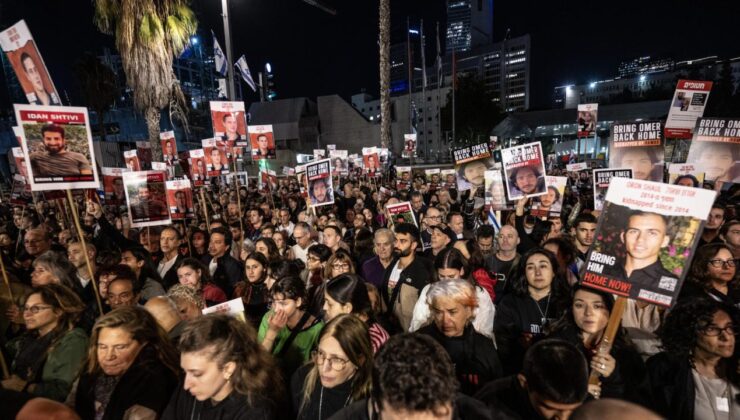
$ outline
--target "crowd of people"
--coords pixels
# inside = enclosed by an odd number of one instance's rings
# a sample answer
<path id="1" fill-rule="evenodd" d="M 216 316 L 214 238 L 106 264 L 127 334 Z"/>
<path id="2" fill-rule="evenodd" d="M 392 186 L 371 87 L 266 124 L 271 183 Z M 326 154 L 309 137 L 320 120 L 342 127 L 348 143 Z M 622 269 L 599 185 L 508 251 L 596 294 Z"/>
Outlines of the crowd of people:
<path id="1" fill-rule="evenodd" d="M 740 417 L 740 367 L 735 340 L 740 329 L 737 263 L 740 259 L 740 225 L 737 189 L 729 188 L 715 201 L 676 305 L 669 309 L 629 299 L 613 343 L 601 345 L 616 297 L 580 284 L 579 275 L 595 238 L 598 217 L 587 172 L 570 176 L 559 213 L 549 210 L 554 193 L 535 199 L 520 198 L 501 214 L 501 228 L 493 225 L 479 185 L 465 191 L 419 177 L 399 189 L 386 171 L 372 179 L 356 173 L 335 178 L 334 204 L 311 208 L 294 177 L 280 177 L 276 189 L 260 190 L 255 183 L 238 187 L 212 179 L 196 206 L 197 218 L 134 230 L 124 209 L 82 197 L 73 207 L 44 200 L 26 205 L 0 205 L 0 254 L 8 281 L 0 292 L 3 361 L 7 370 L 0 392 L 0 418 L 160 419 L 583 419 L 608 418 L 735 419 Z M 387 205 L 409 201 L 416 223 L 399 223 L 386 212 Z M 243 314 L 228 313 L 232 300 L 241 301 Z M 70 222 L 69 211 L 79 211 L 80 231 Z"/>

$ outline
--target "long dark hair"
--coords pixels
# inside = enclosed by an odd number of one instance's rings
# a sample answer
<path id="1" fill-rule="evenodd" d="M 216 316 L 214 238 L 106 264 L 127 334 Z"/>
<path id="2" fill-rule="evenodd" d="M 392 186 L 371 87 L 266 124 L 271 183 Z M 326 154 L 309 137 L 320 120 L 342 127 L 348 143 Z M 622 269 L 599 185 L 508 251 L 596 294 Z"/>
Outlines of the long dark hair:
<path id="1" fill-rule="evenodd" d="M 732 256 L 732 251 L 725 243 L 711 243 L 700 247 L 696 250 L 690 269 L 688 279 L 689 280 L 697 284 L 706 290 L 712 289 L 712 285 L 708 270 L 709 261 L 713 259 L 721 249 L 726 249 Z M 736 272 L 736 276 L 730 283 L 730 288 L 737 288 L 737 270 Z"/>
<path id="2" fill-rule="evenodd" d="M 327 282 L 325 292 L 334 300 L 341 304 L 352 303 L 352 314 L 364 314 L 370 321 L 374 320 L 367 288 L 361 277 L 355 274 L 346 273 L 336 277 Z"/>
<path id="3" fill-rule="evenodd" d="M 526 268 L 527 260 L 534 255 L 538 254 L 543 255 L 548 259 L 552 267 L 553 273 L 553 277 L 550 288 L 550 292 L 553 299 L 560 309 L 564 308 L 568 301 L 569 295 L 569 287 L 566 280 L 559 274 L 559 264 L 555 255 L 551 252 L 543 248 L 537 247 L 529 250 L 521 257 L 518 269 L 518 272 L 512 285 L 512 292 L 516 295 L 522 297 L 529 295 L 528 284 L 526 276 Z"/>
<path id="4" fill-rule="evenodd" d="M 209 269 L 203 263 L 196 259 L 191 257 L 189 257 L 182 260 L 175 268 L 176 272 L 180 268 L 185 266 L 200 272 L 200 279 L 201 289 L 207 284 L 213 283 L 211 278 Z"/>

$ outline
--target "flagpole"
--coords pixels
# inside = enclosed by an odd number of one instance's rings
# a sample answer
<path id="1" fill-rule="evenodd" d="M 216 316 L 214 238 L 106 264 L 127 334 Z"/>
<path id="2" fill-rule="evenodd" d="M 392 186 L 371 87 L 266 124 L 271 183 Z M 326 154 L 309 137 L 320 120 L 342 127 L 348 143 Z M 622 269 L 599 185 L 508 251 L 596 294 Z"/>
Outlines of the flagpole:
<path id="1" fill-rule="evenodd" d="M 456 52 L 454 43 L 453 42 L 452 59 L 452 142 L 454 143 L 456 140 L 456 88 L 457 84 L 456 73 Z"/>
<path id="2" fill-rule="evenodd" d="M 442 64 L 442 56 L 439 37 L 439 23 L 437 20 L 436 25 L 436 29 L 437 65 L 437 122 L 438 138 L 436 150 L 437 150 L 437 159 L 439 159 L 439 151 L 441 147 L 442 132 L 441 127 L 441 109 L 440 92 L 442 81 L 442 71 L 443 73 Z"/>
<path id="3" fill-rule="evenodd" d="M 413 122 L 412 99 L 411 95 L 412 93 L 413 75 L 412 64 L 412 60 L 410 38 L 410 31 L 409 18 L 407 15 L 407 29 L 406 33 L 407 37 L 407 56 L 408 78 L 408 105 L 409 127 L 409 133 L 411 133 L 413 129 Z"/>
<path id="4" fill-rule="evenodd" d="M 427 119 L 428 109 L 426 105 L 426 89 L 427 85 L 426 74 L 425 47 L 423 29 L 423 19 L 421 19 L 420 24 L 420 35 L 421 55 L 422 77 L 422 101 L 421 99 L 423 114 L 423 128 L 424 134 L 425 156 L 429 157 L 428 156 L 428 150 L 427 127 L 426 123 Z"/>
<path id="5" fill-rule="evenodd" d="M 235 87 L 234 78 L 232 48 L 231 35 L 228 10 L 228 0 L 222 0 L 222 13 L 226 46 L 227 74 L 227 95 L 230 101 L 235 100 L 234 93 L 235 95 Z"/>

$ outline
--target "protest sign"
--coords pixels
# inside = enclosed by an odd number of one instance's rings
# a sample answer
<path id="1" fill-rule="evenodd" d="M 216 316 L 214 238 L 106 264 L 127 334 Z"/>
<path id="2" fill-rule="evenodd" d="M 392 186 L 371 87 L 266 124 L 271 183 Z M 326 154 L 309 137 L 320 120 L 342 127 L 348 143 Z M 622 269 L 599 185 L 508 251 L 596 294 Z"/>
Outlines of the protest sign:
<path id="1" fill-rule="evenodd" d="M 0 33 L 0 45 L 14 71 L 29 104 L 47 106 L 62 106 L 59 96 L 28 27 L 23 19 L 14 25 Z"/>
<path id="2" fill-rule="evenodd" d="M 222 142 L 219 143 L 216 139 L 204 139 L 201 141 L 207 169 L 207 175 L 213 177 L 229 173 L 228 158 L 223 147 L 218 147 L 226 145 Z"/>
<path id="3" fill-rule="evenodd" d="M 276 191 L 278 182 L 276 172 L 272 170 L 264 168 L 259 171 L 259 177 L 260 189 L 267 191 Z"/>
<path id="4" fill-rule="evenodd" d="M 544 160 L 541 143 L 537 142 L 513 147 L 502 150 L 502 164 L 504 172 L 504 179 L 506 184 L 509 200 L 515 200 L 525 197 L 529 198 L 538 196 L 546 193 Z"/>
<path id="5" fill-rule="evenodd" d="M 665 137 L 670 138 L 681 138 L 690 139 L 698 118 L 702 118 L 713 83 L 709 81 L 679 80 L 675 91 L 665 126 Z"/>
<path id="6" fill-rule="evenodd" d="M 492 154 L 489 147 L 489 142 L 470 145 L 453 150 L 452 154 L 455 165 L 455 170 L 457 174 L 457 190 L 464 191 L 485 186 L 485 171 L 493 166 Z"/>
<path id="7" fill-rule="evenodd" d="M 129 171 L 141 171 L 141 166 L 136 149 L 128 150 L 123 152 L 124 159 L 126 167 Z"/>
<path id="8" fill-rule="evenodd" d="M 399 223 L 410 223 L 418 226 L 416 219 L 413 212 L 413 209 L 410 202 L 406 201 L 407 202 L 403 202 L 392 204 L 388 204 L 386 207 L 389 219 L 390 219 L 394 226 Z"/>
<path id="9" fill-rule="evenodd" d="M 214 314 L 225 314 L 238 319 L 243 322 L 246 322 L 244 304 L 242 298 L 239 298 L 211 306 L 203 309 L 202 312 L 203 315 Z"/>
<path id="10" fill-rule="evenodd" d="M 740 179 L 740 119 L 700 118 L 697 122 L 696 127 L 687 158 L 687 163 L 697 164 L 703 168 L 706 181 L 717 182 L 717 181 L 739 183 Z"/>
<path id="11" fill-rule="evenodd" d="M 148 141 L 137 141 L 136 144 L 137 158 L 138 156 L 139 163 L 141 170 L 151 170 L 151 164 L 153 161 L 153 156 L 151 148 L 151 143 Z"/>
<path id="12" fill-rule="evenodd" d="M 210 101 L 210 108 L 214 137 L 219 140 L 226 142 L 231 147 L 236 146 L 246 146 L 247 134 L 247 128 L 245 116 L 245 107 L 244 102 Z"/>
<path id="13" fill-rule="evenodd" d="M 33 191 L 43 191 L 65 189 L 75 189 L 98 188 L 100 184 L 97 172 L 87 109 L 80 107 L 71 107 L 24 105 L 15 104 L 16 120 L 22 132 L 21 140 L 28 172 L 28 181 Z"/>
<path id="14" fill-rule="evenodd" d="M 535 198 L 530 212 L 533 216 L 538 217 L 545 218 L 553 216 L 559 216 L 562 211 L 563 200 L 564 198 L 567 181 L 567 177 L 547 176 L 545 178 L 545 184 L 547 188 L 547 193 Z"/>
<path id="15" fill-rule="evenodd" d="M 125 168 L 109 168 L 105 167 L 101 169 L 103 180 L 103 186 L 105 203 L 108 205 L 124 205 L 126 200 L 124 184 L 123 183 L 123 173 L 129 170 Z"/>
<path id="16" fill-rule="evenodd" d="M 174 135 L 174 131 L 160 132 L 160 141 L 162 149 L 163 160 L 168 166 L 172 166 L 176 164 L 178 159 L 176 140 Z"/>
<path id="17" fill-rule="evenodd" d="M 609 143 L 609 168 L 627 168 L 632 169 L 633 179 L 662 182 L 664 171 L 664 151 L 662 137 L 661 121 L 642 121 L 638 122 L 613 123 Z"/>
<path id="18" fill-rule="evenodd" d="M 379 149 L 376 147 L 372 147 L 368 148 L 363 148 L 362 151 L 363 166 L 366 173 L 373 176 L 381 169 L 379 154 Z"/>
<path id="19" fill-rule="evenodd" d="M 13 179 L 11 191 L 10 204 L 25 205 L 32 201 L 32 192 L 30 186 L 26 178 L 19 174 L 14 174 Z"/>
<path id="20" fill-rule="evenodd" d="M 566 167 L 566 171 L 569 172 L 578 172 L 584 170 L 588 170 L 589 166 L 587 162 L 578 162 L 580 163 L 567 164 Z"/>
<path id="21" fill-rule="evenodd" d="M 397 190 L 405 190 L 410 188 L 412 180 L 411 177 L 412 168 L 409 166 L 396 166 L 396 184 Z"/>
<path id="22" fill-rule="evenodd" d="M 594 136 L 597 124 L 597 120 L 598 104 L 579 104 L 577 108 L 578 113 L 577 122 L 578 127 L 577 136 L 578 138 Z"/>
<path id="23" fill-rule="evenodd" d="M 176 180 L 166 181 L 167 198 L 167 202 L 169 209 L 171 220 L 183 220 L 186 218 L 194 218 L 194 213 L 193 196 L 190 181 L 186 179 L 184 180 Z"/>
<path id="24" fill-rule="evenodd" d="M 662 306 L 670 306 L 675 302 L 697 246 L 703 227 L 715 198 L 714 191 L 660 183 L 622 178 L 612 178 L 596 231 L 593 245 L 588 252 L 582 274 L 582 284 L 588 287 Z"/>
<path id="25" fill-rule="evenodd" d="M 331 175 L 331 166 L 330 159 L 322 159 L 324 160 L 313 161 L 306 164 L 306 174 L 307 188 L 309 196 L 309 202 L 311 206 L 316 207 L 326 205 L 330 205 L 334 203 L 333 181 Z"/>
<path id="26" fill-rule="evenodd" d="M 337 149 L 329 151 L 329 156 L 332 162 L 332 175 L 337 176 L 344 175 L 348 175 L 348 166 L 347 162 L 348 156 L 348 150 L 335 150 Z"/>
<path id="27" fill-rule="evenodd" d="M 430 192 L 439 188 L 441 184 L 440 177 L 440 172 L 441 172 L 440 168 L 435 168 L 433 169 L 425 169 L 424 172 L 425 180 L 429 185 Z"/>
<path id="28" fill-rule="evenodd" d="M 322 149 L 313 149 L 313 159 L 316 160 L 322 159 L 326 157 L 326 150 Z"/>
<path id="29" fill-rule="evenodd" d="M 272 125 L 257 125 L 249 127 L 249 135 L 251 147 L 251 154 L 252 160 L 271 159 L 276 159 L 276 148 Z"/>
<path id="30" fill-rule="evenodd" d="M 444 169 L 440 171 L 440 176 L 443 181 L 443 186 L 448 189 L 457 187 L 456 173 L 455 169 Z"/>
<path id="31" fill-rule="evenodd" d="M 128 207 L 128 212 L 132 227 L 141 227 L 159 225 L 170 224 L 170 217 L 166 202 L 165 173 L 160 171 L 139 171 L 137 172 L 123 172 L 123 179 Z"/>
<path id="32" fill-rule="evenodd" d="M 499 163 L 498 168 L 485 171 L 485 204 L 490 206 L 495 211 L 506 210 L 511 208 L 506 199 L 505 185 Z"/>
<path id="33" fill-rule="evenodd" d="M 25 155 L 22 147 L 14 147 L 11 149 L 14 163 L 15 163 L 16 173 L 22 176 L 27 180 L 29 176 L 28 170 L 26 166 Z M 22 144 L 20 140 L 18 144 Z"/>
<path id="34" fill-rule="evenodd" d="M 702 186 L 704 179 L 704 172 L 700 164 L 678 163 L 669 164 L 669 184 L 673 184 L 699 188 Z"/>
<path id="35" fill-rule="evenodd" d="M 617 169 L 608 168 L 610 169 L 597 169 L 593 170 L 593 182 L 594 210 L 602 210 L 603 204 L 612 178 L 618 177 L 623 178 L 632 178 L 632 170 L 627 168 Z"/>
<path id="36" fill-rule="evenodd" d="M 207 177 L 207 170 L 205 160 L 204 149 L 195 149 L 189 151 L 189 160 L 190 176 L 194 186 L 200 186 L 204 185 L 205 178 Z"/>
<path id="37" fill-rule="evenodd" d="M 417 138 L 417 134 L 404 134 L 404 148 L 402 154 L 402 158 L 410 158 L 415 156 L 416 150 Z"/>

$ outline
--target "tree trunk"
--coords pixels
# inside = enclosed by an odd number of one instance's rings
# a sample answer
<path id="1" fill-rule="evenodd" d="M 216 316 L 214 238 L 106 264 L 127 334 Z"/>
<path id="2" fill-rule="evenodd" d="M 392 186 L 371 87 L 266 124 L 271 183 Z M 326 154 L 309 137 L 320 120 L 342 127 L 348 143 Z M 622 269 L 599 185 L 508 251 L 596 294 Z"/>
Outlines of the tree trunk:
<path id="1" fill-rule="evenodd" d="M 390 0 L 379 0 L 379 32 L 380 94 L 381 120 L 380 139 L 381 147 L 386 148 L 390 148 L 391 134 L 391 116 L 390 107 L 391 107 L 390 94 Z"/>
<path id="2" fill-rule="evenodd" d="M 154 162 L 162 162 L 162 153 L 160 141 L 159 142 L 160 126 L 161 110 L 154 107 L 150 107 L 145 112 L 145 116 L 149 140 L 151 144 L 152 158 Z"/>

